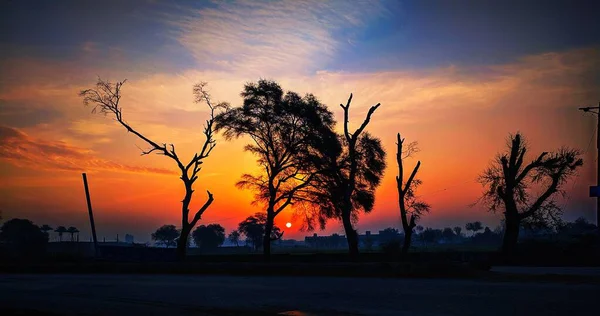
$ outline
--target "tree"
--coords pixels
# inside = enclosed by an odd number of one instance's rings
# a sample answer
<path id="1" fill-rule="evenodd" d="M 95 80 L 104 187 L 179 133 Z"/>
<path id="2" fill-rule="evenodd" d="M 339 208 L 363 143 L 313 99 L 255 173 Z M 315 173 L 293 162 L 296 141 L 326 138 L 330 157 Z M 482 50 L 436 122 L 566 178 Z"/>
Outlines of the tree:
<path id="1" fill-rule="evenodd" d="M 193 231 L 192 236 L 196 244 L 201 250 L 212 249 L 217 248 L 222 245 L 225 240 L 225 229 L 221 225 L 217 224 L 210 224 L 208 225 L 200 225 Z"/>
<path id="2" fill-rule="evenodd" d="M 239 233 L 243 234 L 246 238 L 247 242 L 249 241 L 257 252 L 260 249 L 262 241 L 265 239 L 265 229 L 267 221 L 267 214 L 260 212 L 258 212 L 253 215 L 248 217 L 243 221 L 239 223 L 238 228 Z M 281 239 L 283 235 L 278 226 L 273 225 L 269 239 L 273 241 Z"/>
<path id="3" fill-rule="evenodd" d="M 446 239 L 448 241 L 453 240 L 456 236 L 452 228 L 448 227 L 447 227 L 442 230 L 442 238 Z"/>
<path id="4" fill-rule="evenodd" d="M 430 242 L 437 242 L 442 236 L 442 231 L 439 229 L 426 228 L 421 234 L 421 237 L 423 241 L 427 243 Z"/>
<path id="5" fill-rule="evenodd" d="M 63 234 L 67 232 L 67 230 L 64 226 L 60 226 L 56 228 L 55 232 L 57 232 L 59 237 L 59 241 L 62 242 L 62 238 Z"/>
<path id="6" fill-rule="evenodd" d="M 467 231 L 472 231 L 473 233 L 474 236 L 478 230 L 479 231 L 483 229 L 483 226 L 481 222 L 477 221 L 473 222 L 467 223 L 465 227 Z"/>
<path id="7" fill-rule="evenodd" d="M 419 160 L 405 183 L 404 180 L 404 174 L 403 159 L 407 158 L 418 151 L 417 143 L 413 142 L 404 147 L 404 143 L 405 139 L 401 138 L 400 133 L 397 133 L 397 155 L 398 173 L 396 179 L 398 194 L 398 200 L 400 211 L 403 230 L 405 235 L 402 253 L 406 254 L 410 247 L 413 230 L 416 226 L 416 222 L 422 215 L 430 210 L 430 205 L 418 199 L 415 194 L 416 188 L 423 182 L 415 177 L 421 164 Z"/>
<path id="8" fill-rule="evenodd" d="M 41 226 L 40 229 L 43 232 L 49 237 L 49 231 L 52 231 L 53 229 L 53 228 L 46 224 L 45 224 Z"/>
<path id="9" fill-rule="evenodd" d="M 239 231 L 235 230 L 233 230 L 229 235 L 228 237 L 229 241 L 236 245 L 237 248 L 239 245 L 240 238 L 240 234 Z"/>
<path id="10" fill-rule="evenodd" d="M 72 226 L 68 228 L 67 231 L 71 236 L 71 242 L 75 241 L 74 236 L 74 234 L 78 234 L 79 232 L 79 230 L 75 227 Z"/>
<path id="11" fill-rule="evenodd" d="M 290 205 L 315 203 L 307 197 L 308 188 L 316 172 L 314 155 L 325 148 L 328 140 L 335 139 L 333 114 L 311 94 L 301 97 L 292 91 L 285 94 L 282 89 L 276 82 L 259 79 L 258 83 L 247 83 L 241 94 L 244 100 L 242 107 L 230 108 L 215 117 L 215 126 L 217 131 L 222 131 L 227 140 L 249 135 L 252 142 L 244 148 L 258 157 L 257 162 L 262 173 L 256 175 L 244 174 L 237 184 L 239 188 L 253 189 L 256 193 L 254 202 L 264 204 L 266 218 L 263 237 L 263 248 L 265 259 L 269 258 L 275 217 Z"/>
<path id="12" fill-rule="evenodd" d="M 180 232 L 175 225 L 164 225 L 159 228 L 151 235 L 152 239 L 158 244 L 163 244 L 167 249 L 171 246 L 175 246 L 177 244 L 175 240 L 180 237 Z"/>
<path id="13" fill-rule="evenodd" d="M 113 115 L 117 122 L 129 132 L 145 142 L 150 148 L 142 152 L 143 156 L 154 152 L 165 156 L 174 161 L 181 174 L 180 178 L 183 183 L 185 193 L 182 202 L 182 217 L 181 234 L 177 246 L 177 255 L 180 260 L 185 259 L 189 234 L 198 221 L 214 200 L 213 195 L 207 190 L 208 198 L 205 202 L 195 213 L 191 221 L 189 217 L 190 211 L 189 207 L 194 190 L 194 184 L 198 178 L 198 174 L 204 162 L 216 145 L 216 141 L 213 138 L 213 126 L 215 110 L 227 106 L 223 104 L 212 105 L 210 94 L 204 89 L 206 85 L 204 82 L 194 85 L 193 91 L 196 103 L 204 102 L 209 106 L 210 116 L 204 127 L 205 140 L 199 152 L 195 153 L 188 163 L 184 164 L 178 155 L 173 144 L 158 143 L 148 138 L 129 125 L 122 117 L 122 108 L 119 103 L 121 99 L 121 89 L 125 81 L 119 82 L 115 84 L 98 79 L 95 89 L 84 90 L 80 92 L 84 104 L 93 106 L 93 112 L 99 111 L 100 113 Z"/>
<path id="14" fill-rule="evenodd" d="M 562 188 L 566 182 L 583 164 L 580 151 L 564 147 L 553 153 L 544 152 L 528 164 L 524 164 L 525 157 L 528 147 L 520 133 L 509 136 L 508 147 L 508 152 L 500 153 L 492 163 L 478 179 L 485 189 L 482 198 L 492 212 L 502 210 L 504 214 L 505 230 L 502 246 L 502 253 L 507 256 L 514 254 L 518 241 L 519 229 L 524 221 L 534 221 L 550 223 L 557 222 L 561 214 L 561 210 L 557 205 L 553 197 L 558 193 L 564 194 Z M 541 194 L 534 193 L 541 189 Z"/>
<path id="15" fill-rule="evenodd" d="M 42 253 L 48 241 L 48 236 L 40 230 L 40 228 L 29 220 L 15 218 L 4 223 L 0 229 L 0 242 L 4 243 L 11 252 L 22 255 L 24 254 L 29 255 L 33 255 Z"/>
<path id="16" fill-rule="evenodd" d="M 456 236 L 460 238 L 462 235 L 461 236 L 462 228 L 459 226 L 457 226 L 453 228 L 454 232 L 456 235 Z"/>
<path id="17" fill-rule="evenodd" d="M 310 228 L 317 219 L 323 229 L 326 220 L 333 218 L 341 221 L 344 227 L 350 255 L 355 257 L 358 253 L 358 234 L 354 226 L 358 221 L 358 216 L 360 212 L 368 213 L 372 211 L 375 201 L 375 190 L 380 184 L 386 165 L 385 159 L 386 153 L 379 139 L 364 131 L 369 123 L 374 112 L 380 105 L 379 103 L 371 107 L 361 125 L 352 134 L 349 130 L 349 110 L 352 99 L 352 93 L 345 105 L 340 104 L 344 112 L 344 121 L 343 134 L 337 136 L 339 145 L 331 143 L 327 150 L 321 153 L 319 164 L 323 167 L 323 171 L 317 174 L 313 183 L 311 199 L 318 202 L 320 209 L 319 215 L 307 219 Z"/>

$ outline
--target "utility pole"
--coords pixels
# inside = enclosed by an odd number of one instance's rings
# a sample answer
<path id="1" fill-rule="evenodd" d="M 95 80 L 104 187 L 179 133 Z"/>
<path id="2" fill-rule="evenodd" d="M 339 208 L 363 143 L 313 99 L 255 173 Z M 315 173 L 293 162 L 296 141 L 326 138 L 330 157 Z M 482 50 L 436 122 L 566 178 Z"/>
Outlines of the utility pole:
<path id="1" fill-rule="evenodd" d="M 596 225 L 600 230 L 600 101 L 599 106 L 595 107 L 585 107 L 579 108 L 579 110 L 596 114 L 598 118 L 597 127 L 597 147 L 598 155 L 596 160 L 597 162 L 597 183 L 595 187 L 590 187 L 590 197 L 596 197 L 597 201 L 596 218 Z"/>
<path id="2" fill-rule="evenodd" d="M 86 197 L 87 205 L 88 208 L 91 227 L 93 240 L 94 244 L 94 251 L 97 258 L 98 255 L 98 250 L 97 237 L 95 227 L 94 219 L 93 215 L 91 202 L 88 185 L 86 173 L 82 173 Z"/>

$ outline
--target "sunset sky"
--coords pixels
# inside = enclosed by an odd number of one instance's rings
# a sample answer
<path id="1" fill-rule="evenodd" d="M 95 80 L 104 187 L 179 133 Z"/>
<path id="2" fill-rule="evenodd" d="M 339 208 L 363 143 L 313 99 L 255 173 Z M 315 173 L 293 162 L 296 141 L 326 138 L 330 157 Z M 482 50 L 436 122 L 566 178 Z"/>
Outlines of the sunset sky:
<path id="1" fill-rule="evenodd" d="M 419 176 L 424 182 L 418 193 L 433 208 L 422 220 L 421 225 L 435 227 L 454 226 L 478 219 L 492 228 L 499 223 L 499 216 L 487 212 L 484 206 L 469 207 L 483 192 L 475 178 L 505 146 L 508 134 L 521 131 L 530 142 L 532 155 L 568 146 L 584 150 L 584 168 L 565 186 L 568 196 L 560 201 L 568 221 L 582 216 L 595 221 L 595 201 L 587 195 L 595 181 L 596 147 L 594 138 L 596 117 L 577 110 L 581 106 L 597 106 L 600 99 L 600 32 L 597 1 L 301 1 L 174 1 L 1 1 L 0 6 L 0 209 L 5 220 L 13 217 L 28 218 L 39 224 L 75 226 L 82 230 L 81 239 L 89 238 L 89 225 L 81 174 L 87 171 L 99 238 L 114 239 L 115 235 L 133 234 L 137 241 L 149 241 L 151 232 L 162 224 L 179 224 L 183 189 L 172 160 L 160 155 L 140 156 L 144 144 L 109 118 L 92 112 L 82 104 L 78 91 L 93 86 L 98 76 L 113 81 L 127 79 L 121 102 L 124 118 L 134 127 L 158 143 L 174 143 L 180 155 L 187 161 L 203 142 L 202 125 L 208 116 L 206 105 L 193 103 L 192 84 L 205 80 L 214 99 L 239 106 L 244 83 L 264 78 L 277 80 L 285 90 L 314 94 L 342 120 L 340 105 L 353 93 L 350 122 L 355 129 L 371 105 L 381 103 L 367 130 L 381 139 L 388 153 L 388 168 L 377 194 L 374 212 L 359 219 L 358 232 L 400 226 L 396 187 L 395 140 L 398 131 L 409 141 L 419 141 L 420 153 L 406 163 L 410 169 L 419 159 L 422 163 Z M 255 157 L 242 150 L 248 139 L 227 142 L 218 134 L 217 146 L 202 169 L 192 204 L 195 208 L 203 204 L 207 188 L 216 199 L 199 223 L 221 223 L 228 232 L 260 206 L 252 206 L 253 193 L 233 186 L 243 173 L 256 171 Z M 280 228 L 290 220 L 293 225 L 284 238 L 303 238 L 307 233 L 298 231 L 289 208 L 275 219 Z M 321 234 L 343 233 L 342 225 L 332 220 Z"/>

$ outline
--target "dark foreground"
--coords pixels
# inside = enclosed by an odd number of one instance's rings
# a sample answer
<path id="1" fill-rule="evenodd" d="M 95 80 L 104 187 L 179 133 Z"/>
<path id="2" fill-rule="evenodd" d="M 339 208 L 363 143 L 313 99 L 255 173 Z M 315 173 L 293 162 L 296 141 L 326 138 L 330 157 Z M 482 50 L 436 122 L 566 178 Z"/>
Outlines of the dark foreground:
<path id="1" fill-rule="evenodd" d="M 600 288 L 599 284 L 581 284 L 550 282 L 496 282 L 476 280 L 426 279 L 333 278 L 327 277 L 266 277 L 175 275 L 23 275 L 0 275 L 0 315 L 10 315 L 18 313 L 30 315 L 286 315 L 495 315 L 596 315 L 593 311 Z"/>

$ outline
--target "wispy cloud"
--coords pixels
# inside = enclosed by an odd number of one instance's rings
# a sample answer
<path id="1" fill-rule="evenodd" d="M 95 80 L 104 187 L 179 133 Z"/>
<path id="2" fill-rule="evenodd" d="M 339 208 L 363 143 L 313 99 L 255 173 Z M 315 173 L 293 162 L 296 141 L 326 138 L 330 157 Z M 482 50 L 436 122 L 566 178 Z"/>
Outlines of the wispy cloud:
<path id="1" fill-rule="evenodd" d="M 23 167 L 30 169 L 47 170 L 80 171 L 86 171 L 91 172 L 100 170 L 122 172 L 164 174 L 176 174 L 173 171 L 161 168 L 128 166 L 94 156 L 94 151 L 72 146 L 64 142 L 43 140 L 31 137 L 15 128 L 0 126 L 0 159 L 4 160 L 16 166 Z"/>
<path id="2" fill-rule="evenodd" d="M 286 1 L 249 1 L 215 2 L 216 7 L 196 10 L 186 17 L 176 16 L 172 22 L 180 30 L 177 35 L 179 42 L 189 50 L 200 64 L 257 75 L 271 75 L 285 73 L 310 73 L 323 68 L 338 52 L 340 45 L 347 43 L 348 39 L 337 34 L 343 27 L 347 33 L 348 29 L 364 27 L 369 20 L 389 13 L 382 1 L 326 1 L 288 0 Z"/>

